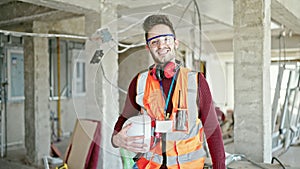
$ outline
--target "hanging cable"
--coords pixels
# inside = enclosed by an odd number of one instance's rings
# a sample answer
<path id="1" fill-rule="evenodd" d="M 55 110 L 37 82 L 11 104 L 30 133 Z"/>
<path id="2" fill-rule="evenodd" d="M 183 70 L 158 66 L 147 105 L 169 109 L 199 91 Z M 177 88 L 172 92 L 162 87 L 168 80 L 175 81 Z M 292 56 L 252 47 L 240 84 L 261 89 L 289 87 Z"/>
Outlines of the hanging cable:
<path id="1" fill-rule="evenodd" d="M 118 31 L 117 33 L 123 33 L 138 25 L 142 24 L 143 22 L 148 16 L 146 16 L 136 22 L 123 29 Z M 155 13 L 160 13 L 161 11 L 171 7 L 177 4 L 180 0 L 178 0 L 172 3 L 168 3 L 167 5 L 163 6 L 156 11 Z"/>
<path id="2" fill-rule="evenodd" d="M 241 155 L 241 159 L 242 158 L 247 161 L 258 167 L 262 169 L 268 169 L 268 168 L 261 165 L 256 162 L 253 161 L 247 158 L 243 155 Z"/>
<path id="3" fill-rule="evenodd" d="M 194 0 L 194 2 L 196 9 L 198 17 L 198 21 L 199 33 L 199 50 L 200 48 L 199 55 L 201 61 L 202 51 L 202 28 L 201 17 L 199 8 L 198 4 L 196 0 Z"/>
<path id="4" fill-rule="evenodd" d="M 179 22 L 178 20 L 176 27 L 175 25 L 175 30 L 177 28 L 182 20 L 182 19 L 184 16 L 184 15 L 189 7 L 193 1 L 194 0 L 190 0 L 190 1 L 187 6 L 186 6 L 179 19 Z"/>
<path id="5" fill-rule="evenodd" d="M 272 157 L 271 163 L 272 165 L 275 159 L 280 165 L 283 169 L 285 169 L 285 167 L 278 158 L 274 157 Z"/>
<path id="6" fill-rule="evenodd" d="M 103 67 L 102 62 L 100 62 L 100 67 L 104 78 L 109 84 L 117 89 L 122 92 L 126 94 L 127 94 L 127 91 L 121 88 L 114 84 L 107 78 Z"/>
<path id="7" fill-rule="evenodd" d="M 142 43 L 138 43 L 137 45 L 137 43 L 129 45 L 121 43 L 117 44 L 121 47 L 127 48 L 138 47 L 146 44 L 143 42 Z"/>
<path id="8" fill-rule="evenodd" d="M 120 50 L 113 50 L 116 52 L 119 54 L 119 53 L 123 53 L 130 49 L 130 48 L 141 47 L 139 46 L 143 46 L 146 44 L 143 42 L 139 43 L 135 43 L 130 45 L 123 44 L 119 42 L 113 41 L 119 45 L 117 46 L 124 47 L 124 49 Z"/>

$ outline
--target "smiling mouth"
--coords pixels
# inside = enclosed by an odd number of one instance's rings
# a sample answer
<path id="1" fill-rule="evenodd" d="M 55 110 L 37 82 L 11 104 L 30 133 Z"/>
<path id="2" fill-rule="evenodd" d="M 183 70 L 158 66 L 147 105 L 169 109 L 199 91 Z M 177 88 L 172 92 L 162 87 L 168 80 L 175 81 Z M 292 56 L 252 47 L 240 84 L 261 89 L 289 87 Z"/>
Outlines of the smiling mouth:
<path id="1" fill-rule="evenodd" d="M 167 49 L 162 50 L 158 51 L 158 54 L 161 55 L 165 55 L 171 50 Z"/>

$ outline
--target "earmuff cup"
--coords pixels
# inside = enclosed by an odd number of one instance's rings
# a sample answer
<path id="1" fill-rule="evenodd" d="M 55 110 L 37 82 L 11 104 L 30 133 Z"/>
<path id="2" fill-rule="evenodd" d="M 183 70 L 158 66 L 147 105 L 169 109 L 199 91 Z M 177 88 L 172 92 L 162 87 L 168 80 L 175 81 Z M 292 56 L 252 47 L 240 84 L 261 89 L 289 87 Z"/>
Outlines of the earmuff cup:
<path id="1" fill-rule="evenodd" d="M 164 78 L 164 68 L 162 66 L 158 65 L 152 70 L 156 71 L 152 74 L 155 74 L 155 78 L 160 81 Z"/>

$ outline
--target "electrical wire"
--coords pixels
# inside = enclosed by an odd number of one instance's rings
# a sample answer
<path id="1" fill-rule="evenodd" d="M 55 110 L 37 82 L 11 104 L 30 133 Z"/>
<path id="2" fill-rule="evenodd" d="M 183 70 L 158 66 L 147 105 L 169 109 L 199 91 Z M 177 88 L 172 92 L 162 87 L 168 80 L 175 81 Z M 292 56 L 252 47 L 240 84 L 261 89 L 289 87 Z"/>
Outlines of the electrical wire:
<path id="1" fill-rule="evenodd" d="M 123 33 L 138 25 L 140 25 L 148 16 L 148 15 L 146 16 L 134 23 L 123 29 L 118 31 L 117 33 Z M 175 1 L 177 2 L 170 3 L 164 6 L 163 6 L 156 11 L 156 13 L 159 13 L 163 10 L 173 6 L 177 4 L 180 0 Z"/>
<path id="2" fill-rule="evenodd" d="M 123 53 L 130 49 L 131 48 L 133 47 L 126 47 L 125 49 L 119 50 L 117 51 L 118 55 L 119 53 Z M 142 44 L 137 44 L 132 46 L 135 47 L 144 46 L 145 45 L 143 42 Z"/>
<path id="3" fill-rule="evenodd" d="M 17 37 L 28 36 L 32 37 L 51 38 L 55 38 L 59 37 L 62 38 L 79 39 L 86 40 L 91 39 L 87 37 L 83 36 L 70 35 L 64 34 L 52 34 L 38 33 L 34 33 L 20 32 L 4 30 L 0 30 L 0 33 L 2 33 L 5 35 L 12 35 Z M 129 45 L 123 44 L 119 42 L 114 41 L 114 43 L 121 47 L 125 47 L 124 49 L 120 50 L 116 50 L 113 48 L 111 49 L 114 49 L 116 53 L 123 53 L 129 49 L 131 48 L 138 47 L 145 45 L 145 43 L 137 43 Z M 202 42 L 201 33 L 201 21 L 199 8 L 197 3 L 196 0 L 194 0 L 194 4 L 195 4 L 198 16 L 198 21 L 200 33 L 199 39 L 200 41 L 200 52 L 202 51 L 201 48 L 201 40 Z M 118 31 L 117 33 L 121 33 L 125 32 L 134 27 L 142 23 L 142 22 L 147 16 L 132 25 L 130 25 L 124 29 Z M 106 76 L 103 67 L 102 63 L 100 63 L 104 78 L 113 86 L 118 89 L 124 93 L 128 93 L 125 90 L 120 88 L 112 83 Z M 161 7 L 157 12 L 158 13 L 177 4 L 180 0 L 177 1 Z M 180 22 L 181 21 L 188 8 L 193 0 L 191 0 L 185 9 L 180 18 Z M 200 55 L 201 57 L 201 52 Z"/>
<path id="4" fill-rule="evenodd" d="M 50 34 L 36 33 L 18 32 L 14 31 L 0 30 L 0 33 L 2 33 L 7 36 L 12 35 L 10 36 L 22 37 L 26 36 L 33 37 L 50 38 L 58 38 L 56 37 L 65 38 L 74 39 L 89 40 L 87 39 L 92 40 L 89 38 L 84 36 L 80 36 L 64 34 Z M 123 53 L 129 49 L 135 47 L 143 46 L 145 44 L 143 43 L 134 44 L 130 45 L 126 45 L 118 42 L 116 42 L 117 45 L 121 47 L 125 47 L 126 48 L 119 51 L 118 50 L 114 52 L 118 53 Z"/>
<path id="5" fill-rule="evenodd" d="M 119 43 L 119 46 L 122 47 L 129 48 L 134 47 L 138 47 L 142 45 L 146 45 L 145 44 L 143 41 L 142 43 L 138 43 L 137 45 L 137 43 L 129 45 L 121 43 Z"/>
<path id="6" fill-rule="evenodd" d="M 128 94 L 126 93 L 128 92 L 114 84 L 107 78 L 103 67 L 102 62 L 100 62 L 100 68 L 101 68 L 104 79 L 112 86 L 119 90 L 120 91 L 126 94 Z"/>
<path id="7" fill-rule="evenodd" d="M 260 164 L 257 163 L 245 157 L 247 156 L 239 154 L 234 154 L 230 156 L 232 157 L 230 158 L 233 158 L 233 161 L 232 160 L 229 164 L 232 162 L 238 161 L 238 160 L 242 160 L 242 159 L 247 161 L 256 166 L 263 169 L 269 169 L 265 167 L 260 165 Z"/>
<path id="8" fill-rule="evenodd" d="M 130 45 L 123 44 L 119 42 L 120 43 L 116 42 L 114 43 L 119 43 L 117 44 L 121 47 L 126 47 L 124 49 L 115 51 L 116 52 L 119 54 L 119 53 L 123 53 L 130 49 L 131 48 L 143 46 L 146 44 L 144 42 L 132 44 Z"/>
<path id="9" fill-rule="evenodd" d="M 79 39 L 86 40 L 90 39 L 91 40 L 90 38 L 83 36 L 72 35 L 64 34 L 54 34 L 38 33 L 34 33 L 20 32 L 4 30 L 0 30 L 0 33 L 2 33 L 5 35 L 12 35 L 17 37 L 28 36 L 32 37 L 51 38 L 55 38 L 60 37 L 60 38 Z M 117 46 L 124 47 L 126 48 L 121 50 L 116 50 L 116 53 L 123 53 L 127 51 L 127 50 L 131 48 L 138 47 L 145 45 L 144 43 L 135 43 L 130 45 L 126 45 L 119 42 L 114 42 L 119 45 Z M 146 16 L 135 23 L 117 32 L 118 33 L 122 33 L 127 31 L 135 26 L 136 26 L 142 23 L 145 18 L 149 16 Z M 170 3 L 164 6 L 157 10 L 157 13 L 160 13 L 161 11 L 171 7 L 177 4 L 180 0 L 175 1 L 177 2 Z M 180 20 L 181 20 L 189 6 L 193 0 L 191 0 L 180 18 Z M 196 1 L 193 2 L 197 3 Z M 199 10 L 198 13 L 199 15 Z"/>
<path id="10" fill-rule="evenodd" d="M 257 163 L 249 159 L 242 155 L 241 154 L 241 158 L 242 158 L 256 166 L 263 169 L 269 169 L 265 167 L 260 165 L 260 164 Z"/>
<path id="11" fill-rule="evenodd" d="M 185 8 L 175 28 L 176 30 L 176 28 L 182 20 L 182 19 L 184 16 L 184 15 L 187 11 L 192 2 L 194 3 L 195 10 L 197 13 L 198 22 L 199 34 L 199 53 L 200 59 L 201 61 L 202 51 L 202 26 L 201 17 L 200 10 L 198 4 L 196 0 L 193 0 L 189 1 L 189 2 Z"/>
<path id="12" fill-rule="evenodd" d="M 32 33 L 22 32 L 10 31 L 4 30 L 0 30 L 0 33 L 3 33 L 5 35 L 12 35 L 18 37 L 26 36 L 33 37 L 50 38 L 55 38 L 53 37 L 57 38 L 58 37 L 63 38 L 80 39 L 87 40 L 88 38 L 84 36 L 69 35 L 63 34 L 53 34 L 37 33 Z"/>
<path id="13" fill-rule="evenodd" d="M 125 49 L 119 50 L 115 52 L 119 53 L 123 53 L 127 51 L 127 50 L 131 48 L 138 47 L 145 45 L 145 43 L 144 42 L 138 43 L 134 43 L 130 45 L 123 44 L 120 42 L 114 42 L 119 44 L 118 45 L 118 46 L 123 47 L 125 47 Z M 142 23 L 148 16 L 147 16 L 133 24 L 128 26 L 128 27 L 117 32 L 117 33 L 121 33 L 125 32 L 130 29 Z M 180 0 L 175 1 L 177 2 L 169 3 L 169 4 L 164 6 L 159 9 L 158 9 L 156 13 L 160 13 L 161 11 L 165 9 L 173 6 L 177 4 Z M 186 12 L 186 11 L 193 0 L 191 0 L 187 6 L 182 14 L 181 18 L 180 16 L 180 20 L 179 22 L 181 21 L 183 17 Z M 124 38 L 127 39 L 127 38 L 128 37 Z M 132 37 L 131 35 L 130 37 Z"/>
<path id="14" fill-rule="evenodd" d="M 32 33 L 20 32 L 12 31 L 0 30 L 0 33 L 3 33 L 5 35 L 11 35 L 19 37 L 23 36 L 38 37 L 48 38 L 57 37 L 67 38 L 76 39 L 81 39 L 86 40 L 89 38 L 82 36 L 69 35 L 63 34 L 50 34 L 36 33 Z M 104 77 L 106 81 L 114 87 L 119 89 L 122 92 L 126 94 L 127 92 L 123 89 L 122 89 L 115 85 L 106 77 L 103 67 L 102 62 L 100 62 L 101 69 Z M 130 45 L 126 47 L 126 48 L 121 51 L 116 51 L 117 53 L 121 53 L 125 51 L 134 46 L 138 46 L 136 45 Z M 140 44 L 139 44 L 137 45 L 142 45 Z"/>
<path id="15" fill-rule="evenodd" d="M 285 169 L 285 167 L 278 158 L 274 157 L 272 157 L 271 163 L 272 165 L 275 159 L 279 164 L 280 164 L 283 169 Z"/>
<path id="16" fill-rule="evenodd" d="M 194 0 L 194 5 L 195 5 L 198 17 L 199 34 L 199 50 L 200 48 L 199 55 L 201 61 L 202 51 L 202 25 L 200 12 L 198 4 L 196 0 Z"/>
<path id="17" fill-rule="evenodd" d="M 182 20 L 182 19 L 184 16 L 184 15 L 189 7 L 193 1 L 194 0 L 190 0 L 190 1 L 187 6 L 186 6 L 179 19 L 179 22 L 178 20 L 176 27 L 175 25 L 175 30 L 177 28 Z"/>

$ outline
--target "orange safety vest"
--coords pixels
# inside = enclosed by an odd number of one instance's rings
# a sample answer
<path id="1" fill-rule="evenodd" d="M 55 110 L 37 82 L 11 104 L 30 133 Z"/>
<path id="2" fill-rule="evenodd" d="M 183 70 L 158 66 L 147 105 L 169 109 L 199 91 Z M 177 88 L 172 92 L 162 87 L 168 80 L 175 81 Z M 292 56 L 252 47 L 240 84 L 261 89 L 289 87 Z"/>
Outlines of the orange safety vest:
<path id="1" fill-rule="evenodd" d="M 169 120 L 174 120 L 178 107 L 178 101 L 180 96 L 180 108 L 185 108 L 188 112 L 188 131 L 184 132 L 180 131 L 175 131 L 166 133 L 166 145 L 167 165 L 168 169 L 175 169 L 179 168 L 184 169 L 199 169 L 203 168 L 205 159 L 206 152 L 203 148 L 203 129 L 202 124 L 198 116 L 197 94 L 198 84 L 198 79 L 197 77 L 198 73 L 190 71 L 189 69 L 181 67 L 178 73 L 174 93 L 172 99 L 173 109 Z M 137 92 L 136 101 L 146 112 L 151 118 L 158 120 L 164 120 L 164 112 L 165 100 L 161 91 L 159 82 L 152 77 L 149 71 L 140 74 L 137 81 Z M 159 169 L 162 163 L 163 157 L 162 155 L 161 140 L 150 151 L 146 153 L 136 162 L 139 169 Z"/>

